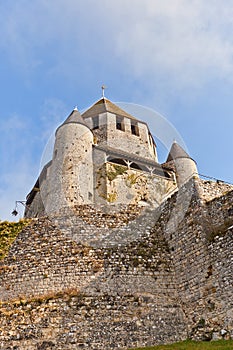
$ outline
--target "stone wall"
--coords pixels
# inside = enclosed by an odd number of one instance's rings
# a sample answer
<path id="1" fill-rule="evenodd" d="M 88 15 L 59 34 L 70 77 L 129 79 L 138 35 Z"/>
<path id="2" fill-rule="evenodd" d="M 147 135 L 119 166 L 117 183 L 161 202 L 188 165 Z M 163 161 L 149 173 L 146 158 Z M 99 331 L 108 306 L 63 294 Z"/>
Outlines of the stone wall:
<path id="1" fill-rule="evenodd" d="M 85 126 L 77 123 L 69 123 L 61 126 L 57 129 L 53 155 L 51 166 L 46 181 L 45 188 L 41 186 L 41 197 L 47 214 L 55 213 L 58 208 L 62 208 L 69 205 L 92 203 L 93 201 L 93 170 L 92 155 L 93 135 L 89 129 Z"/>
<path id="2" fill-rule="evenodd" d="M 219 181 L 209 181 L 211 180 L 206 181 L 200 179 L 199 181 L 200 185 L 199 187 L 200 189 L 200 194 L 203 199 L 208 202 L 218 197 L 220 197 L 226 194 L 230 191 L 232 191 L 232 185 Z"/>
<path id="3" fill-rule="evenodd" d="M 94 135 L 95 143 L 96 143 L 102 146 L 107 146 L 124 152 L 128 152 L 135 156 L 139 156 L 149 160 L 158 161 L 157 157 L 156 146 L 153 142 L 149 133 L 148 127 L 145 123 L 134 120 L 137 125 L 138 131 L 138 135 L 133 135 L 131 129 L 131 119 L 126 117 L 122 117 L 122 121 L 123 125 L 122 130 L 116 129 L 116 121 L 117 115 L 107 112 L 105 113 L 99 114 L 99 127 L 92 130 Z M 85 123 L 92 129 L 93 126 L 93 122 L 92 118 L 85 118 Z"/>
<path id="4" fill-rule="evenodd" d="M 51 218 L 34 219 L 30 225 L 21 232 L 12 246 L 8 256 L 0 265 L 1 282 L 0 286 L 1 306 L 0 312 L 1 322 L 0 343 L 1 349 L 77 349 L 81 348 L 98 349 L 126 349 L 131 347 L 173 342 L 190 337 L 194 339 L 209 339 L 221 337 L 221 332 L 227 337 L 233 337 L 233 228 L 233 191 L 229 191 L 215 199 L 206 201 L 200 195 L 202 188 L 202 180 L 195 180 L 188 183 L 157 209 L 150 210 L 133 205 L 129 206 L 107 206 L 96 208 L 89 205 L 68 208 Z"/>
<path id="5" fill-rule="evenodd" d="M 233 231 L 231 227 L 233 223 L 233 190 L 223 196 L 201 205 L 200 198 L 193 195 L 189 209 L 175 231 L 171 233 L 165 231 L 165 235 L 168 241 L 172 259 L 176 273 L 176 278 L 178 285 L 179 298 L 182 303 L 184 312 L 188 320 L 187 325 L 189 335 L 195 339 L 211 339 L 214 333 L 218 333 L 220 329 L 225 329 L 232 338 L 233 334 L 233 254 Z M 163 215 L 157 226 L 157 231 L 166 224 L 167 216 Z M 169 208 L 164 207 L 164 214 Z"/>
<path id="6" fill-rule="evenodd" d="M 20 234 L 12 247 L 8 256 L 1 264 L 1 283 L 0 292 L 2 303 L 1 323 L 3 327 L 2 336 L 2 349 L 7 345 L 17 346 L 21 349 L 40 349 L 43 343 L 53 344 L 56 349 L 64 349 L 77 349 L 77 344 L 86 344 L 88 348 L 97 349 L 125 348 L 141 345 L 174 341 L 187 336 L 183 312 L 177 301 L 176 283 L 167 241 L 153 230 L 152 212 L 144 213 L 142 221 L 141 210 L 135 206 L 110 214 L 98 212 L 95 208 L 84 206 L 76 208 L 82 216 L 83 220 L 71 215 L 69 210 L 52 221 L 46 218 L 36 219 Z M 86 225 L 95 237 L 113 230 L 112 234 L 100 244 L 92 238 L 88 243 L 81 231 Z M 121 238 L 121 245 L 117 240 L 117 236 L 127 235 L 128 230 L 134 231 L 137 226 L 138 233 L 128 237 L 125 243 Z M 145 221 L 147 230 L 145 233 Z"/>
<path id="7" fill-rule="evenodd" d="M 0 349 L 4 350 L 9 349 L 41 350 L 48 349 L 60 350 L 93 349 L 98 350 L 122 349 L 158 343 L 175 341 L 186 336 L 186 331 L 182 322 L 183 314 L 179 307 L 164 300 L 150 295 L 137 295 L 115 296 L 104 295 L 97 297 L 89 297 L 69 292 L 62 297 L 54 297 L 48 296 L 43 299 L 26 301 L 22 300 L 16 303 L 2 305 L 0 312 L 1 327 L 0 336 Z"/>
<path id="8" fill-rule="evenodd" d="M 96 171 L 95 188 L 95 197 L 97 204 L 105 201 L 116 204 L 124 203 L 133 204 L 138 204 L 156 207 L 162 203 L 167 196 L 177 190 L 177 185 L 173 179 L 160 176 L 143 171 L 134 169 L 130 169 L 126 166 L 112 163 L 105 163 Z M 98 198 L 101 197 L 102 201 Z"/>

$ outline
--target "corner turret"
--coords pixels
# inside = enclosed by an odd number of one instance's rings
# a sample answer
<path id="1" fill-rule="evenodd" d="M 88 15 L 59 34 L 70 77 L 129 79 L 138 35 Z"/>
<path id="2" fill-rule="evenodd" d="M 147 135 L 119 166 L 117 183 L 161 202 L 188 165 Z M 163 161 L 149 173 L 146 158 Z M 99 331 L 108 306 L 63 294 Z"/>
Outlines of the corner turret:
<path id="1" fill-rule="evenodd" d="M 196 163 L 182 147 L 175 141 L 174 141 L 171 148 L 166 161 L 166 165 L 173 164 L 175 168 L 175 170 L 177 182 L 179 188 L 187 182 L 190 178 L 194 177 L 198 177 L 198 173 Z"/>
<path id="2" fill-rule="evenodd" d="M 75 108 L 65 121 L 57 129 L 52 162 L 49 177 L 49 191 L 46 195 L 44 204 L 46 213 L 56 212 L 57 211 L 64 207 L 92 203 L 93 197 L 93 172 L 92 155 L 93 135 L 91 131 L 84 121 L 77 108 Z"/>

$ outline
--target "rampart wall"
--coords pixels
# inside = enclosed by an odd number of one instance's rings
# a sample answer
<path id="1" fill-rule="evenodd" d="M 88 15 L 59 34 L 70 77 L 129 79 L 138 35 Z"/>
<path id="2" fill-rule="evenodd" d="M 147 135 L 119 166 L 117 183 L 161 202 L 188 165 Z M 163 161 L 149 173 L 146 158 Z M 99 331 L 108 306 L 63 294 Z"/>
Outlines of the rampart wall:
<path id="1" fill-rule="evenodd" d="M 174 265 L 178 287 L 179 298 L 183 306 L 183 310 L 187 318 L 188 334 L 195 339 L 212 339 L 214 333 L 216 338 L 220 329 L 227 331 L 233 335 L 233 256 L 233 232 L 232 228 L 233 222 L 233 191 L 216 198 L 208 202 L 200 204 L 200 198 L 193 195 L 191 204 L 184 218 L 178 225 L 177 229 L 171 234 L 165 232 L 165 236 L 168 242 L 172 260 Z M 161 217 L 156 229 L 158 232 L 164 224 L 166 217 Z M 164 208 L 165 213 L 168 208 Z M 167 202 L 167 206 L 171 205 Z"/>
<path id="2" fill-rule="evenodd" d="M 233 229 L 233 192 L 229 192 L 212 200 L 206 201 L 200 197 L 202 182 L 196 180 L 190 182 L 161 206 L 155 210 L 143 209 L 133 206 L 112 210 L 82 206 L 58 213 L 56 217 L 36 219 L 21 232 L 12 246 L 8 256 L 0 265 L 1 282 L 0 287 L 1 306 L 0 313 L 1 324 L 0 341 L 0 349 L 77 349 L 81 348 L 98 349 L 124 348 L 173 342 L 191 337 L 195 339 L 210 339 L 224 336 L 233 338 Z"/>

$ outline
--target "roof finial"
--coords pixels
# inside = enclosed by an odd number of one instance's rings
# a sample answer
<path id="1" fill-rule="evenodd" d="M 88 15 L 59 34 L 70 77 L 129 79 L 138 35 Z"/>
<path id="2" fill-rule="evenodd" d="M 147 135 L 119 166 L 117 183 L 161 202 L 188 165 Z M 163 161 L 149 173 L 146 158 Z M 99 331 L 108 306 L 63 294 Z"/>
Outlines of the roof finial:
<path id="1" fill-rule="evenodd" d="M 104 100 L 105 97 L 104 92 L 107 87 L 104 85 L 103 84 L 101 88 L 102 90 L 102 97 Z"/>

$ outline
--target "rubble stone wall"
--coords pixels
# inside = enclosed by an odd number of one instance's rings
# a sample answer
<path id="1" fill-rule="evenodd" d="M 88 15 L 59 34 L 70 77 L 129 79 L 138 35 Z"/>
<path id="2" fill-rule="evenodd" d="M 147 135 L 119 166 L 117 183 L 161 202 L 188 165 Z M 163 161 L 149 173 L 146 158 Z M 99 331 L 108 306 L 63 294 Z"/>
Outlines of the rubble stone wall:
<path id="1" fill-rule="evenodd" d="M 184 307 L 183 309 L 188 319 L 187 325 L 189 335 L 195 339 L 211 339 L 214 333 L 218 333 L 220 329 L 227 331 L 229 335 L 233 336 L 233 236 L 233 191 L 204 204 L 200 205 L 200 198 L 193 196 L 190 206 L 183 220 L 179 224 L 176 231 L 169 235 L 165 233 L 169 246 L 178 284 L 179 299 Z M 159 226 L 165 225 L 160 219 Z M 164 213 L 168 210 L 165 206 Z"/>
<path id="2" fill-rule="evenodd" d="M 0 264 L 0 296 L 1 300 L 0 315 L 1 328 L 0 335 L 0 349 L 77 349 L 81 348 L 98 349 L 126 349 L 132 347 L 172 342 L 188 338 L 211 340 L 223 336 L 233 338 L 233 191 L 229 191 L 213 200 L 205 201 L 200 196 L 201 181 L 196 180 L 190 182 L 159 207 L 151 210 L 135 206 L 121 207 L 108 206 L 96 208 L 86 205 L 62 211 L 52 218 L 42 218 L 36 219 L 20 233 L 11 248 L 8 255 Z"/>

